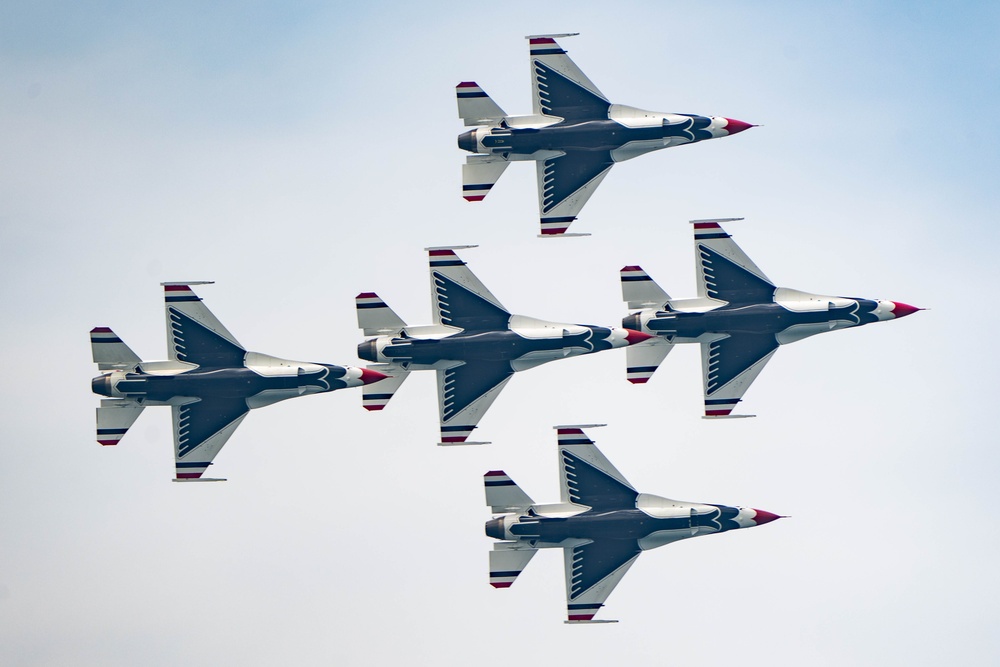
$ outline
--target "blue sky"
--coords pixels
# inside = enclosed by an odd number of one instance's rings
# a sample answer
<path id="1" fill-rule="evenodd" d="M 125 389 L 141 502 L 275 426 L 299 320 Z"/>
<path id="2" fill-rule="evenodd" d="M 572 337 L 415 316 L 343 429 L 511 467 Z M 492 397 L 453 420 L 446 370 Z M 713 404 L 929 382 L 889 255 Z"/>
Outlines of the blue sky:
<path id="1" fill-rule="evenodd" d="M 0 662 L 6 665 L 370 663 L 505 664 L 514 659 L 690 664 L 994 664 L 998 656 L 996 436 L 991 413 L 1000 369 L 990 341 L 999 322 L 990 300 L 996 284 L 1000 11 L 991 3 L 545 3 L 509 3 L 497 7 L 377 2 L 344 10 L 321 3 L 222 4 L 24 3 L 0 9 L 0 299 L 6 314 L 0 333 L 7 360 L 0 434 L 6 462 L 0 471 Z M 367 414 L 353 391 L 287 402 L 250 415 L 216 461 L 225 485 L 173 485 L 168 410 L 150 409 L 115 449 L 96 445 L 88 329 L 109 325 L 145 359 L 165 356 L 160 280 L 216 280 L 198 294 L 249 349 L 296 359 L 357 364 L 353 295 L 373 289 L 412 324 L 429 321 L 425 245 L 478 243 L 462 257 L 511 311 L 554 320 L 611 324 L 623 317 L 617 271 L 639 263 L 674 297 L 694 295 L 689 218 L 745 216 L 728 230 L 764 271 L 781 285 L 815 292 L 894 299 L 932 308 L 905 320 L 811 339 L 780 350 L 741 405 L 757 419 L 711 424 L 700 419 L 700 360 L 693 346 L 675 351 L 647 386 L 624 382 L 624 354 L 612 352 L 545 366 L 515 377 L 480 425 L 490 447 L 439 449 L 432 376 L 412 377 L 383 413 Z M 730 139 L 651 155 L 616 166 L 575 224 L 592 238 L 538 241 L 533 168 L 514 164 L 482 205 L 462 201 L 454 84 L 475 79 L 511 114 L 530 111 L 524 34 L 580 31 L 562 45 L 613 102 L 663 111 L 722 115 L 764 125 Z M 502 467 L 539 502 L 558 498 L 553 423 L 609 423 L 594 434 L 607 456 L 639 490 L 686 500 L 751 505 L 794 517 L 761 528 L 666 547 L 644 555 L 607 602 L 617 626 L 564 627 L 562 558 L 542 552 L 509 591 L 488 587 L 481 473 Z"/>

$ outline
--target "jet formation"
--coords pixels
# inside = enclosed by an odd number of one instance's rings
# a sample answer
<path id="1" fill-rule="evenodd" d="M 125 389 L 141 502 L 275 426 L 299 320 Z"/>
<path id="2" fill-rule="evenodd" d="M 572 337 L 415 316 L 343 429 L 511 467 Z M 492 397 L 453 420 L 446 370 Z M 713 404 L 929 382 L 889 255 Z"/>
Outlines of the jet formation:
<path id="1" fill-rule="evenodd" d="M 820 333 L 898 319 L 922 309 L 900 302 L 875 299 L 819 295 L 776 286 L 739 247 L 721 225 L 741 218 L 693 221 L 697 283 L 697 298 L 673 299 L 639 266 L 625 266 L 620 273 L 623 298 L 630 308 L 642 309 L 625 317 L 622 325 L 656 335 L 655 339 L 627 351 L 627 379 L 634 384 L 646 383 L 676 344 L 697 343 L 701 345 L 704 397 L 704 416 L 709 418 L 746 417 L 754 415 L 731 415 L 733 409 L 779 347 Z"/>
<path id="2" fill-rule="evenodd" d="M 685 539 L 762 525 L 783 517 L 766 511 L 741 507 L 679 501 L 636 491 L 582 430 L 602 425 L 557 425 L 560 503 L 536 504 L 503 470 L 491 471 L 484 475 L 486 502 L 494 514 L 502 514 L 485 523 L 485 533 L 498 541 L 489 555 L 490 583 L 495 588 L 509 588 L 540 548 L 563 548 L 568 623 L 605 622 L 593 618 L 642 552 Z"/>
<path id="3" fill-rule="evenodd" d="M 469 201 L 482 201 L 512 161 L 535 161 L 542 237 L 581 235 L 566 232 L 613 165 L 653 151 L 732 135 L 754 126 L 748 123 L 724 117 L 657 112 L 611 103 L 570 58 L 555 40 L 579 33 L 528 36 L 533 106 L 532 115 L 510 116 L 475 82 L 461 82 L 456 89 L 459 116 L 467 127 L 475 126 L 458 137 L 458 147 L 471 153 L 463 167 L 463 197 Z"/>
<path id="4" fill-rule="evenodd" d="M 361 293 L 356 298 L 358 324 L 366 336 L 376 336 L 358 344 L 358 357 L 374 364 L 367 368 L 390 376 L 376 387 L 363 389 L 363 406 L 369 410 L 382 410 L 412 370 L 434 370 L 437 374 L 441 445 L 486 444 L 466 440 L 513 374 L 551 361 L 632 345 L 653 338 L 651 334 L 622 328 L 552 322 L 513 314 L 490 292 L 454 251 L 476 246 L 428 247 L 433 315 L 433 325 L 409 326 L 374 292 Z"/>
<path id="5" fill-rule="evenodd" d="M 117 445 L 147 406 L 171 406 L 177 482 L 225 480 L 201 477 L 250 410 L 300 396 L 365 385 L 385 379 L 384 374 L 364 368 L 287 360 L 246 350 L 192 291 L 191 285 L 211 284 L 200 281 L 183 283 L 163 282 L 169 359 L 164 361 L 142 361 L 109 327 L 96 327 L 90 332 L 93 360 L 104 373 L 92 380 L 92 392 L 106 397 L 97 410 L 97 441 L 103 445 Z"/>

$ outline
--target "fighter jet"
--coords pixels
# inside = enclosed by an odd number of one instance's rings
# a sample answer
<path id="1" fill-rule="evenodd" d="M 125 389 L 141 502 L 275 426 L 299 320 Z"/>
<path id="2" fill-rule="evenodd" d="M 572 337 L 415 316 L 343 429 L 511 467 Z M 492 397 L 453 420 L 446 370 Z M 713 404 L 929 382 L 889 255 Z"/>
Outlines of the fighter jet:
<path id="1" fill-rule="evenodd" d="M 409 326 L 374 292 L 364 292 L 356 297 L 358 323 L 366 336 L 377 336 L 358 344 L 358 357 L 377 364 L 368 368 L 391 376 L 377 387 L 363 388 L 363 406 L 369 410 L 382 410 L 412 370 L 436 370 L 441 430 L 439 445 L 488 444 L 466 441 L 513 374 L 551 361 L 631 345 L 653 337 L 649 334 L 619 328 L 557 323 L 511 314 L 458 257 L 455 250 L 477 246 L 428 247 L 434 325 Z"/>
<path id="2" fill-rule="evenodd" d="M 754 126 L 730 118 L 656 112 L 610 103 L 554 39 L 579 34 L 528 35 L 532 86 L 533 114 L 526 116 L 508 116 L 476 82 L 461 82 L 456 88 L 459 115 L 466 126 L 477 126 L 458 136 L 458 147 L 473 154 L 463 167 L 463 197 L 469 201 L 482 201 L 512 161 L 536 161 L 541 237 L 578 236 L 586 234 L 567 234 L 567 230 L 614 164 L 657 150 L 735 134 Z"/>
<path id="3" fill-rule="evenodd" d="M 94 361 L 104 373 L 92 380 L 92 392 L 106 397 L 97 410 L 97 441 L 102 445 L 117 445 L 146 406 L 171 406 L 177 482 L 226 480 L 201 477 L 250 410 L 291 398 L 373 383 L 385 378 L 384 374 L 361 368 L 292 361 L 246 350 L 191 290 L 191 285 L 212 284 L 206 281 L 161 283 L 164 288 L 169 361 L 142 361 L 109 327 L 96 327 L 90 333 Z"/>
<path id="4" fill-rule="evenodd" d="M 568 623 L 596 623 L 617 621 L 592 619 L 641 553 L 683 539 L 761 525 L 782 517 L 763 510 L 679 501 L 637 492 L 582 430 L 603 424 L 557 426 L 561 497 L 559 503 L 539 505 L 523 492 L 504 471 L 489 471 L 484 476 L 486 502 L 494 514 L 505 513 L 486 522 L 486 535 L 500 541 L 489 554 L 490 584 L 496 588 L 509 588 L 540 548 L 563 548 Z"/>
<path id="5" fill-rule="evenodd" d="M 657 338 L 642 346 L 628 349 L 627 380 L 635 385 L 647 382 L 676 343 L 701 343 L 704 396 L 704 414 L 705 418 L 752 417 L 730 413 L 780 345 L 789 344 L 819 333 L 901 318 L 922 309 L 901 302 L 818 295 L 787 288 L 778 288 L 745 254 L 719 224 L 743 219 L 693 220 L 698 297 L 693 299 L 673 299 L 653 281 L 640 266 L 625 266 L 620 273 L 623 296 L 629 307 L 643 309 L 625 317 L 622 325 L 655 334 Z"/>

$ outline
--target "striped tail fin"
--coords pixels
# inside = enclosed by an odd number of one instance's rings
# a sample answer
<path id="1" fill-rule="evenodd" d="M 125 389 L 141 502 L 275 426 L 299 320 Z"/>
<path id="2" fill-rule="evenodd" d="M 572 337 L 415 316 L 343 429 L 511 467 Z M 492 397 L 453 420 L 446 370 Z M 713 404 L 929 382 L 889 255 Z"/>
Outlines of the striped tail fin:
<path id="1" fill-rule="evenodd" d="M 96 438 L 99 444 L 106 446 L 117 445 L 142 412 L 145 407 L 131 400 L 111 399 L 101 401 L 101 406 L 97 408 L 96 417 Z"/>
<path id="2" fill-rule="evenodd" d="M 494 544 L 494 550 L 489 553 L 490 585 L 496 588 L 509 588 L 525 568 L 538 550 L 533 548 L 512 548 L 512 544 L 518 543 L 503 542 Z"/>
<path id="3" fill-rule="evenodd" d="M 96 327 L 90 331 L 93 360 L 98 366 L 99 370 L 132 370 L 142 361 L 109 327 Z"/>

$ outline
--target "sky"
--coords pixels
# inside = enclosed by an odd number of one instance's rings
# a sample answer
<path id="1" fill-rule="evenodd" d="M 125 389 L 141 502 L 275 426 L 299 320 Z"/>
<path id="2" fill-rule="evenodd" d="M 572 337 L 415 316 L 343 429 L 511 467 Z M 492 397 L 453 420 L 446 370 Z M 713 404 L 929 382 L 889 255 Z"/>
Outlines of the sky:
<path id="1" fill-rule="evenodd" d="M 676 665 L 993 665 L 1000 659 L 996 423 L 998 357 L 989 341 L 1000 323 L 989 297 L 998 281 L 1000 10 L 990 2 L 686 3 L 368 3 L 7 3 L 0 11 L 0 273 L 5 381 L 0 389 L 0 661 L 3 665 L 368 664 L 502 665 L 512 661 Z M 285 402 L 251 414 L 215 461 L 225 484 L 174 484 L 169 410 L 149 408 L 116 448 L 96 444 L 88 330 L 109 325 L 145 360 L 166 357 L 160 281 L 215 280 L 197 293 L 245 347 L 293 359 L 357 365 L 354 294 L 374 290 L 412 325 L 430 322 L 425 246 L 479 244 L 460 255 L 510 311 L 551 320 L 612 325 L 626 315 L 617 274 L 622 265 L 640 264 L 675 298 L 695 294 L 690 218 L 745 217 L 727 228 L 750 257 L 778 284 L 817 293 L 894 299 L 930 309 L 903 320 L 816 337 L 780 350 L 740 405 L 756 419 L 702 421 L 700 359 L 696 346 L 678 347 L 645 387 L 626 383 L 622 350 L 549 364 L 514 377 L 479 426 L 483 447 L 439 447 L 434 375 L 414 374 L 382 413 L 366 413 L 356 389 Z M 475 79 L 509 114 L 531 112 L 525 34 L 581 32 L 561 44 L 611 101 L 661 111 L 727 116 L 761 125 L 736 137 L 648 155 L 616 166 L 572 227 L 589 238 L 538 240 L 534 169 L 515 163 L 481 205 L 462 200 L 454 84 Z M 759 528 L 673 544 L 643 555 L 601 610 L 615 625 L 566 626 L 561 554 L 541 552 L 509 590 L 489 587 L 482 473 L 502 468 L 540 503 L 558 500 L 554 424 L 608 423 L 589 434 L 637 490 L 684 500 L 756 507 L 792 517 Z"/>

